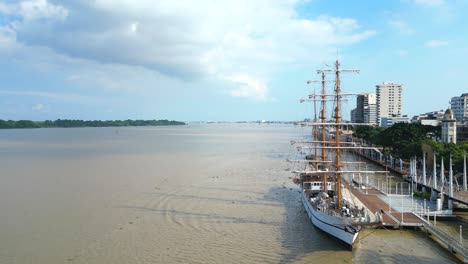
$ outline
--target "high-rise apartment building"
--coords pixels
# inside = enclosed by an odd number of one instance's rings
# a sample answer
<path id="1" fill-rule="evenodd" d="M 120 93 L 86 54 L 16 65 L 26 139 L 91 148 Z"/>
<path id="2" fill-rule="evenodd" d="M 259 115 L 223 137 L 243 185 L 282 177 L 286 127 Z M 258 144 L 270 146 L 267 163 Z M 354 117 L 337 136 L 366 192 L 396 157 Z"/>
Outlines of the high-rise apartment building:
<path id="1" fill-rule="evenodd" d="M 364 123 L 364 112 L 365 96 L 363 95 L 358 95 L 356 99 L 355 118 L 355 123 Z"/>
<path id="2" fill-rule="evenodd" d="M 368 123 L 372 125 L 378 124 L 377 123 L 377 95 L 374 93 L 371 93 L 364 95 L 364 107 L 363 105 L 364 111 L 364 123 Z"/>
<path id="3" fill-rule="evenodd" d="M 457 121 L 461 121 L 468 120 L 468 93 L 465 93 L 461 95 L 462 96 L 452 98 L 450 104 L 451 104 L 451 108 L 454 114 L 454 116 Z"/>
<path id="4" fill-rule="evenodd" d="M 351 111 L 351 119 L 353 123 L 368 123 L 375 126 L 377 120 L 376 103 L 376 93 L 367 93 L 363 94 L 357 96 L 356 103 L 356 108 Z"/>
<path id="5" fill-rule="evenodd" d="M 374 93 L 365 93 L 367 94 L 362 94 L 357 96 L 356 104 L 356 108 L 354 109 L 355 121 L 357 123 L 368 123 L 374 125 L 375 125 L 377 120 L 376 103 L 376 94 Z"/>
<path id="6" fill-rule="evenodd" d="M 350 114 L 351 118 L 351 122 L 353 123 L 357 123 L 356 116 L 356 108 L 354 109 L 352 109 Z"/>
<path id="7" fill-rule="evenodd" d="M 376 85 L 377 114 L 377 122 L 380 126 L 382 117 L 400 117 L 402 110 L 402 85 L 400 84 L 389 82 L 385 82 L 379 85 Z"/>

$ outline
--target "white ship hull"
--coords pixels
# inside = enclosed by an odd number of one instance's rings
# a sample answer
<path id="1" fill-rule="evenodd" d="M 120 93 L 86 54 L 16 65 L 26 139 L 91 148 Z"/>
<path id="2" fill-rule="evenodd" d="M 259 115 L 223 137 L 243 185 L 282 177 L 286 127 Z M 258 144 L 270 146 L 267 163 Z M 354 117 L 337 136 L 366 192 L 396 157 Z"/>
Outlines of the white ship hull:
<path id="1" fill-rule="evenodd" d="M 325 214 L 320 211 L 313 208 L 307 198 L 303 191 L 302 193 L 302 198 L 304 206 L 311 221 L 314 226 L 335 237 L 347 244 L 352 248 L 354 242 L 359 234 L 359 227 L 351 225 L 347 218 L 332 216 Z"/>

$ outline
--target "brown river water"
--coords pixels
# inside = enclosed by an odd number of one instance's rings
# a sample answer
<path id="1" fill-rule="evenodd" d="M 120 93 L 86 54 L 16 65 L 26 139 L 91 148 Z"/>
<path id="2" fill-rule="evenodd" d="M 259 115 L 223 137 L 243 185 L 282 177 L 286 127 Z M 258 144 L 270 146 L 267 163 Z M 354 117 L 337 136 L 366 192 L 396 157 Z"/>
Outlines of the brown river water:
<path id="1" fill-rule="evenodd" d="M 0 263 L 225 263 L 456 263 L 456 259 L 420 232 L 405 230 L 370 230 L 361 233 L 361 240 L 352 252 L 333 238 L 313 227 L 303 209 L 298 191 L 289 178 L 292 174 L 286 170 L 290 165 L 285 162 L 291 150 L 290 139 L 299 138 L 298 128 L 286 125 L 230 124 L 205 124 L 171 127 L 37 129 L 0 131 Z"/>

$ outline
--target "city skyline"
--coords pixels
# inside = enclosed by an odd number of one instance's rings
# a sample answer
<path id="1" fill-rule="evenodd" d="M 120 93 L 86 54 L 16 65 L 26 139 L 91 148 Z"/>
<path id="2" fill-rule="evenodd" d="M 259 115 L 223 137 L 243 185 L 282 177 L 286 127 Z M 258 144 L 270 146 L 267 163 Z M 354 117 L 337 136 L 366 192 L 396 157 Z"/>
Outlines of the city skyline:
<path id="1" fill-rule="evenodd" d="M 0 1 L 0 119 L 29 119 L 33 120 L 62 119 L 166 119 L 186 121 L 297 120 L 310 117 L 312 104 L 299 104 L 300 99 L 319 89 L 319 84 L 305 84 L 308 79 L 319 79 L 314 70 L 330 67 L 338 57 L 343 68 L 360 69 L 361 73 L 343 75 L 343 89 L 348 92 L 361 93 L 375 93 L 375 86 L 384 82 L 402 83 L 402 114 L 410 117 L 417 114 L 448 108 L 451 98 L 465 93 L 463 73 L 468 51 L 464 26 L 464 15 L 468 9 L 467 1 L 422 0 L 372 1 L 359 2 L 314 0 L 306 1 L 201 1 L 194 3 L 187 1 L 74 1 L 24 0 L 26 1 Z M 349 120 L 349 112 L 356 106 L 354 97 L 343 109 L 344 117 Z"/>

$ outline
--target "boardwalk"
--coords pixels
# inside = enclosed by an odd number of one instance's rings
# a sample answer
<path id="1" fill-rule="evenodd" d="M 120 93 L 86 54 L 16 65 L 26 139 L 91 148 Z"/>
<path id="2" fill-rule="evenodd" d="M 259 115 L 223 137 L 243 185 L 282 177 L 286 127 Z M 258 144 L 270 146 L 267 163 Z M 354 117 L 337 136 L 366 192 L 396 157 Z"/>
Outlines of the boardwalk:
<path id="1" fill-rule="evenodd" d="M 397 163 L 392 165 L 388 164 L 383 161 L 377 159 L 371 155 L 368 155 L 368 153 L 363 153 L 359 151 L 354 151 L 354 153 L 374 163 L 383 167 L 387 170 L 392 171 L 399 174 L 403 176 L 406 181 L 411 182 L 411 181 L 407 176 L 410 174 L 408 169 L 403 163 L 401 166 Z M 448 183 L 446 183 L 444 190 L 444 196 L 449 199 L 453 200 L 461 205 L 468 207 L 468 191 L 462 190 L 456 180 L 454 180 L 454 190 L 453 197 L 448 197 Z M 424 185 L 420 182 L 417 182 L 417 186 L 432 189 L 432 176 L 428 172 L 427 176 L 426 185 Z M 440 192 L 440 187 L 435 189 L 436 192 Z M 421 175 L 416 178 L 421 178 Z M 446 174 L 445 177 L 449 177 Z M 457 185 L 460 188 L 456 188 Z M 440 179 L 437 180 L 440 181 Z"/>
<path id="2" fill-rule="evenodd" d="M 418 217 L 411 212 L 403 212 L 403 223 L 401 220 L 401 212 L 400 212 L 394 208 L 392 208 L 383 200 L 379 196 L 384 194 L 375 188 L 371 188 L 367 190 L 367 194 L 361 190 L 353 186 L 346 184 L 347 187 L 352 194 L 363 203 L 364 206 L 372 213 L 383 212 L 383 225 L 392 227 L 397 228 L 401 226 L 423 226 L 423 221 Z"/>
<path id="3" fill-rule="evenodd" d="M 436 205 L 425 200 L 413 198 L 410 186 L 408 186 L 408 192 L 403 191 L 403 184 L 400 188 L 401 192 L 398 191 L 385 193 L 371 186 L 365 186 L 366 190 L 360 189 L 349 184 L 345 184 L 349 191 L 355 197 L 360 200 L 365 207 L 372 213 L 383 211 L 383 225 L 389 227 L 397 228 L 406 227 L 421 227 L 436 241 L 452 253 L 456 253 L 464 262 L 468 263 L 468 248 L 465 244 L 465 240 L 461 238 L 461 233 L 448 232 L 442 227 L 436 225 L 434 214 L 446 216 L 451 216 L 452 210 L 448 214 L 443 210 L 437 209 Z M 445 197 L 463 205 L 468 205 L 468 191 L 455 191 L 453 197 L 447 197 L 448 189 L 448 183 L 446 182 L 444 193 Z M 373 162 L 382 166 L 403 176 L 410 174 L 402 167 L 390 166 L 378 160 L 375 160 L 361 153 L 357 153 Z M 431 189 L 432 180 L 430 176 L 426 179 L 427 186 L 420 183 L 415 184 L 418 186 Z M 358 185 L 362 184 L 353 177 L 354 183 Z M 433 221 L 429 221 L 429 216 L 433 216 Z M 389 186 L 385 186 L 384 190 L 389 188 Z M 403 178 L 408 180 L 407 176 Z"/>
<path id="4" fill-rule="evenodd" d="M 365 191 L 349 184 L 345 183 L 345 186 L 352 195 L 357 199 L 371 212 L 384 212 L 383 217 L 383 225 L 387 227 L 399 228 L 404 227 L 421 227 L 435 240 L 451 252 L 457 254 L 464 262 L 468 262 L 468 250 L 465 246 L 463 241 L 457 240 L 457 234 L 453 234 L 445 232 L 440 228 L 428 220 L 426 220 L 412 212 L 407 212 L 403 209 L 399 211 L 395 208 L 390 206 L 383 198 L 387 198 L 385 194 L 374 188 L 370 188 Z M 430 211 L 425 211 L 426 215 L 430 215 Z M 410 207 L 410 211 L 415 208 Z M 400 205 L 399 208 L 404 208 Z"/>

